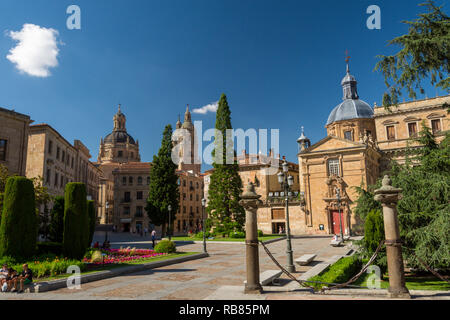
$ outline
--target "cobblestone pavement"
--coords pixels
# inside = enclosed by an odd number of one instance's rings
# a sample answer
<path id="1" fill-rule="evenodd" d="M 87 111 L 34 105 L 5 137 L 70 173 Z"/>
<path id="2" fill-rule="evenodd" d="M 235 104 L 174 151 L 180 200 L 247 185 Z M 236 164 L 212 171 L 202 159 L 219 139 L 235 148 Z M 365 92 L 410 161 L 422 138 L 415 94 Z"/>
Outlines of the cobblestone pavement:
<path id="1" fill-rule="evenodd" d="M 20 294 L 14 293 L 0 293 L 0 299 L 129 299 L 192 299 L 196 300 L 209 299 L 231 299 L 235 298 L 244 299 L 333 299 L 333 296 L 311 295 L 300 289 L 295 292 L 287 292 L 294 283 L 283 274 L 280 287 L 270 287 L 270 291 L 263 295 L 247 296 L 241 295 L 245 278 L 245 244 L 221 244 L 208 243 L 207 247 L 210 257 L 177 264 L 136 273 L 83 284 L 80 290 L 61 289 L 49 292 Z M 348 251 L 346 247 L 330 247 L 330 237 L 311 236 L 291 240 L 295 258 L 308 253 L 317 253 L 317 259 L 309 266 L 297 267 L 296 278 L 320 261 L 324 261 L 333 256 Z M 284 265 L 286 261 L 286 241 L 278 241 L 267 246 L 279 262 Z M 140 245 L 129 244 L 137 247 L 149 247 L 151 242 L 143 243 L 141 239 L 119 239 L 121 235 L 115 235 L 111 243 L 114 248 L 123 244 L 125 248 L 131 241 Z M 277 268 L 261 247 L 260 250 L 260 266 L 261 272 Z M 179 251 L 202 252 L 202 244 L 187 244 L 178 246 Z M 334 299 L 354 299 L 355 297 L 339 295 Z"/>

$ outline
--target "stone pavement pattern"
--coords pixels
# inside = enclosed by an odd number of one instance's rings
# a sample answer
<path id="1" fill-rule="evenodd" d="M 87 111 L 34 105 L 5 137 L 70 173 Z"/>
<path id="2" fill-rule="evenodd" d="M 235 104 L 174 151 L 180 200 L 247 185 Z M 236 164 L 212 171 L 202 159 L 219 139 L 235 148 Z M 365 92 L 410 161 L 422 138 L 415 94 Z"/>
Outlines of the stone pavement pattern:
<path id="1" fill-rule="evenodd" d="M 82 285 L 80 290 L 61 289 L 49 292 L 20 294 L 12 293 L 0 293 L 0 299 L 127 299 L 184 299 L 188 300 L 217 299 L 231 299 L 240 297 L 245 279 L 245 244 L 221 244 L 207 243 L 207 247 L 210 257 L 140 272 L 88 283 Z M 297 270 L 295 275 L 297 278 L 303 273 L 319 262 L 327 260 L 335 255 L 347 252 L 349 248 L 341 247 L 330 247 L 330 237 L 311 236 L 292 240 L 294 259 L 308 253 L 317 253 L 315 261 L 308 266 L 296 266 Z M 264 287 L 271 290 L 262 296 L 254 296 L 242 295 L 241 299 L 332 299 L 334 296 L 310 295 L 299 286 L 295 293 L 286 292 L 294 287 L 296 283 L 283 274 L 280 281 L 282 286 L 276 287 Z M 286 241 L 280 241 L 266 245 L 275 257 L 282 265 L 286 265 Z M 260 271 L 278 269 L 260 246 Z M 178 251 L 202 252 L 202 244 L 179 244 Z M 113 235 L 111 241 L 112 247 L 129 246 L 124 235 Z M 141 238 L 131 239 L 130 246 L 143 247 L 151 247 L 151 241 L 142 242 Z M 335 299 L 346 299 L 355 297 L 337 295 Z M 119 240 L 120 244 L 116 244 L 115 240 Z"/>

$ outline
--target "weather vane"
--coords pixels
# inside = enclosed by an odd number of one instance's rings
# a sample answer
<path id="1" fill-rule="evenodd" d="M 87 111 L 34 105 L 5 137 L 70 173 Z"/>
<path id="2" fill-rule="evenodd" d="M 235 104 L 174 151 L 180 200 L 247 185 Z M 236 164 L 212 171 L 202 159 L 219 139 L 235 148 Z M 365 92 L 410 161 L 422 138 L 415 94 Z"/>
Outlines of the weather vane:
<path id="1" fill-rule="evenodd" d="M 350 60 L 350 56 L 348 55 L 349 53 L 347 49 L 345 52 L 346 57 L 345 58 L 346 63 L 348 64 L 349 60 Z"/>

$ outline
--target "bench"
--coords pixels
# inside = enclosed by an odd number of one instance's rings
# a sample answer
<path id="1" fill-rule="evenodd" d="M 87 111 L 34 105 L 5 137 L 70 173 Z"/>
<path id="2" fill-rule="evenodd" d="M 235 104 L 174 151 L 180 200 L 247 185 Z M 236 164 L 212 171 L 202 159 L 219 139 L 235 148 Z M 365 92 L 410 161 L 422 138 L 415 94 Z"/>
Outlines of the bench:
<path id="1" fill-rule="evenodd" d="M 279 283 L 279 279 L 277 279 L 281 276 L 282 272 L 281 270 L 267 270 L 260 274 L 260 284 L 263 286 L 271 285 L 275 285 Z M 246 282 L 248 281 L 244 281 L 244 284 L 248 283 Z"/>
<path id="2" fill-rule="evenodd" d="M 335 240 L 333 239 L 330 243 L 331 246 L 336 247 L 340 246 L 342 244 L 342 240 L 341 239 Z"/>
<path id="3" fill-rule="evenodd" d="M 305 254 L 295 260 L 296 263 L 301 266 L 307 265 L 312 262 L 317 255 L 315 254 Z"/>

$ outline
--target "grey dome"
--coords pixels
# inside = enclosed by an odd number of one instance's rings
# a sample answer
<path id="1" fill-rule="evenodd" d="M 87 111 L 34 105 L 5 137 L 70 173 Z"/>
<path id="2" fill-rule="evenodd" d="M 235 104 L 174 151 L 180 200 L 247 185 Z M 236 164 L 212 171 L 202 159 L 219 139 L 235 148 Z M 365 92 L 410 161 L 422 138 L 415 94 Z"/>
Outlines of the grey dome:
<path id="1" fill-rule="evenodd" d="M 334 122 L 343 120 L 365 118 L 373 118 L 374 113 L 372 108 L 367 103 L 362 100 L 358 99 L 346 99 L 340 104 L 334 108 L 330 114 L 328 119 L 327 124 L 328 125 Z"/>
<path id="2" fill-rule="evenodd" d="M 129 143 L 131 144 L 135 144 L 135 141 L 133 137 L 126 132 L 124 131 L 113 131 L 113 132 L 107 135 L 104 140 L 105 143 L 115 143 L 113 142 L 123 143 L 127 142 L 127 138 L 129 138 Z"/>

